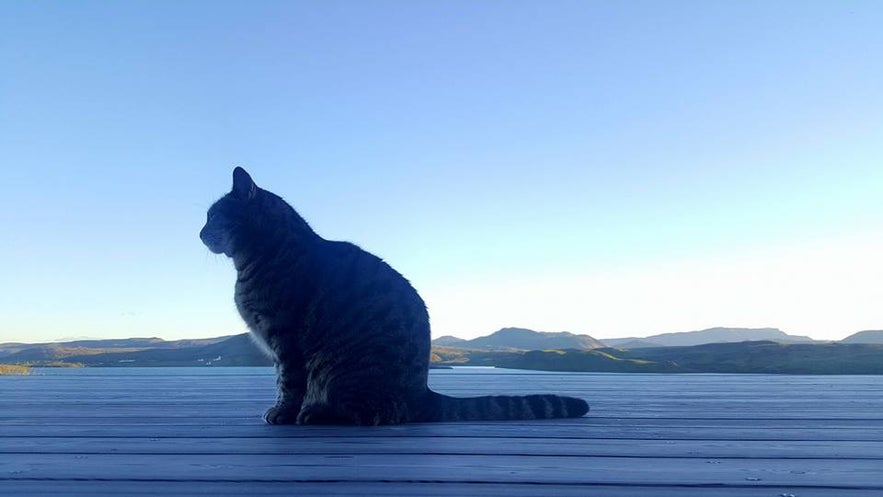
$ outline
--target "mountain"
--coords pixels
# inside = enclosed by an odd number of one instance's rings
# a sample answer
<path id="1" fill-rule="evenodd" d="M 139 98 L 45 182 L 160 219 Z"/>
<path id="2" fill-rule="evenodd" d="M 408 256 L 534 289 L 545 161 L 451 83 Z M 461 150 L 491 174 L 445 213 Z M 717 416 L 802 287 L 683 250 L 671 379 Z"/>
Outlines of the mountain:
<path id="1" fill-rule="evenodd" d="M 79 340 L 54 343 L 58 345 L 77 347 L 106 348 L 159 348 L 166 349 L 183 348 L 213 344 L 223 341 L 232 337 L 232 335 L 202 339 L 187 339 L 168 341 L 156 337 L 148 338 L 110 339 L 97 339 Z"/>
<path id="2" fill-rule="evenodd" d="M 605 347 L 602 343 L 588 335 L 579 335 L 567 332 L 541 332 L 528 329 L 509 327 L 497 331 L 489 335 L 470 340 L 466 340 L 448 336 L 442 337 L 433 341 L 433 346 L 439 346 L 478 350 L 533 350 L 556 349 L 578 349 L 585 350 Z"/>
<path id="3" fill-rule="evenodd" d="M 467 340 L 452 336 L 446 335 L 432 341 L 433 345 L 448 347 L 457 347 L 462 345 L 468 342 Z"/>
<path id="4" fill-rule="evenodd" d="M 437 366 L 478 366 L 533 370 L 581 372 L 643 372 L 647 373 L 668 372 L 678 372 L 677 364 L 667 363 L 657 363 L 641 359 L 616 357 L 612 352 L 625 352 L 614 349 L 602 349 L 580 350 L 575 349 L 559 350 L 548 349 L 544 350 L 485 350 L 433 347 L 432 363 Z"/>
<path id="5" fill-rule="evenodd" d="M 622 339 L 604 339 L 603 343 L 608 346 L 623 349 L 648 348 L 657 347 L 663 347 L 664 345 L 644 339 L 636 338 L 624 338 Z"/>
<path id="6" fill-rule="evenodd" d="M 622 351 L 621 357 L 625 359 L 640 359 L 657 363 L 671 362 L 677 365 L 682 372 L 727 373 L 808 374 L 883 374 L 883 345 L 827 343 L 781 343 L 769 341 L 752 341 L 735 343 L 718 343 L 684 347 L 668 347 Z"/>
<path id="7" fill-rule="evenodd" d="M 840 341 L 840 343 L 846 343 L 883 344 L 883 330 L 867 330 L 858 332 Z"/>
<path id="8" fill-rule="evenodd" d="M 607 346 L 626 349 L 656 347 L 689 346 L 716 343 L 732 343 L 750 341 L 769 341 L 781 343 L 814 343 L 810 337 L 790 335 L 776 328 L 731 328 L 717 327 L 699 331 L 660 334 L 642 338 L 633 337 L 625 338 L 603 339 L 603 343 Z"/>
<path id="9" fill-rule="evenodd" d="M 476 340 L 452 340 L 457 346 L 432 346 L 432 366 L 490 366 L 521 369 L 559 371 L 672 373 L 741 373 L 830 374 L 883 374 L 883 344 L 841 343 L 804 343 L 788 344 L 769 341 L 753 341 L 682 346 L 620 348 L 575 348 L 574 344 L 592 345 L 597 342 L 586 336 L 567 333 L 542 333 L 513 327 Z M 87 344 L 0 344 L 0 363 L 40 365 L 80 365 L 94 367 L 158 366 L 270 366 L 271 362 L 252 341 L 248 333 L 216 339 L 170 342 L 161 341 L 156 347 L 140 348 L 132 345 L 146 346 L 146 342 L 103 341 Z M 549 346 L 554 343 L 563 344 L 563 348 Z M 873 337 L 876 332 L 861 335 Z"/>
<path id="10" fill-rule="evenodd" d="M 169 341 L 158 338 L 94 339 L 35 344 L 13 343 L 0 343 L 0 358 L 7 362 L 6 358 L 13 357 L 21 361 L 34 361 L 58 359 L 73 355 L 89 355 L 108 352 L 134 351 L 148 349 L 173 349 L 186 348 L 217 343 L 229 339 L 230 335 L 212 338 L 202 339 L 189 339 Z"/>
<path id="11" fill-rule="evenodd" d="M 580 372 L 667 373 L 739 373 L 776 374 L 883 374 L 883 345 L 827 343 L 801 344 L 785 344 L 768 341 L 708 344 L 692 346 L 645 348 L 626 350 L 610 348 L 587 350 L 484 351 L 440 348 L 434 349 L 434 362 L 439 365 L 470 366 L 491 366 L 517 369 Z"/>
<path id="12" fill-rule="evenodd" d="M 272 365 L 271 361 L 254 345 L 248 334 L 206 339 L 169 341 L 153 338 L 78 341 L 62 343 L 34 344 L 0 344 L 0 362 L 4 363 L 33 365 L 63 363 L 78 364 L 95 367 L 124 366 L 197 366 L 206 365 L 229 366 L 245 366 Z"/>
<path id="13" fill-rule="evenodd" d="M 84 356 L 70 356 L 64 360 L 84 363 L 90 366 L 209 366 L 272 366 L 272 362 L 254 343 L 248 333 L 230 337 L 216 343 L 171 349 L 154 348 L 137 351 L 123 351 Z"/>

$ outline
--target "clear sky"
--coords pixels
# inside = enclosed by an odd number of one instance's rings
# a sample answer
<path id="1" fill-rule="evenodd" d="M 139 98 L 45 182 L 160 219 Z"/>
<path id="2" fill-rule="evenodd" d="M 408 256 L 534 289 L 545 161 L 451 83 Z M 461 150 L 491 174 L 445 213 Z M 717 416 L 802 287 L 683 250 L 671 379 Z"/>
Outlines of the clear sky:
<path id="1" fill-rule="evenodd" d="M 599 338 L 692 330 L 715 326 L 771 326 L 820 338 L 840 338 L 862 329 L 883 329 L 883 22 L 883 2 L 654 1 L 227 2 L 215 1 L 0 2 L 0 275 L 0 341 L 37 341 L 76 337 L 206 337 L 245 331 L 232 302 L 234 272 L 227 258 L 212 255 L 197 239 L 208 206 L 230 188 L 232 166 L 244 165 L 260 185 L 285 197 L 325 238 L 350 240 L 384 258 L 409 278 L 428 303 L 435 335 L 479 336 L 505 326 L 588 333 Z"/>

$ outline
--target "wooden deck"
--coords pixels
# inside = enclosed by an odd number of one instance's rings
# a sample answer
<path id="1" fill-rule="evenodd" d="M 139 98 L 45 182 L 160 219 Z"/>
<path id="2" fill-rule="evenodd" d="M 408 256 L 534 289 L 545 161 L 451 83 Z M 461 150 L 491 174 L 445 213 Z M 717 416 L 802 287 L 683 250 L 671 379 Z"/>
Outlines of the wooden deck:
<path id="1" fill-rule="evenodd" d="M 258 368 L 194 369 L 178 370 L 98 370 L 54 371 L 23 377 L 0 377 L 0 495 L 212 495 L 469 496 L 703 496 L 880 497 L 883 493 L 883 377 L 816 377 L 794 376 L 554 374 L 501 371 L 433 371 L 432 384 L 438 391 L 465 396 L 492 393 L 554 392 L 585 397 L 593 407 L 588 418 L 566 421 L 411 425 L 379 428 L 275 427 L 263 425 L 259 416 L 274 398 L 272 371 Z"/>

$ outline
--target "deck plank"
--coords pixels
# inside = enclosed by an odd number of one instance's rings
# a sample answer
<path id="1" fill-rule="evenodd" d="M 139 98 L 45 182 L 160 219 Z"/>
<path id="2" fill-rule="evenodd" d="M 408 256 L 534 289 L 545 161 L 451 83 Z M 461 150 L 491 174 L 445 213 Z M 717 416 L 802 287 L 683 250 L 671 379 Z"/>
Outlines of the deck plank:
<path id="1" fill-rule="evenodd" d="M 0 455 L 0 469 L 11 480 L 29 479 L 78 480 L 88 479 L 138 481 L 161 480 L 279 482 L 314 482 L 333 481 L 359 483 L 369 481 L 401 482 L 552 484 L 585 485 L 686 485 L 819 487 L 876 489 L 883 492 L 883 460 L 853 459 L 749 459 L 641 458 L 474 455 L 468 454 L 448 455 L 427 453 L 420 455 L 328 455 L 204 454 L 148 455 L 10 454 Z"/>
<path id="2" fill-rule="evenodd" d="M 294 427 L 263 427 L 259 418 L 252 419 L 249 425 L 206 424 L 197 419 L 189 420 L 189 424 L 173 423 L 159 418 L 146 423 L 118 424 L 103 423 L 43 425 L 36 422 L 24 425 L 0 426 L 0 445 L 19 438 L 67 437 L 162 438 L 186 438 L 203 437 L 226 438 L 252 437 L 280 439 L 295 439 L 312 436 L 335 436 L 343 433 L 357 437 L 406 437 L 413 436 L 447 438 L 493 437 L 498 438 L 562 440 L 567 439 L 595 440 L 615 438 L 639 442 L 643 440 L 704 440 L 715 441 L 738 440 L 771 441 L 867 441 L 883 444 L 883 426 L 872 429 L 771 429 L 766 427 L 720 428 L 705 426 L 700 428 L 684 427 L 661 427 L 629 426 L 594 428 L 590 425 L 565 425 L 549 424 L 500 426 L 461 424 L 453 426 L 441 425 L 413 427 L 413 431 L 375 429 L 352 432 L 330 427 L 311 427 L 305 430 Z"/>
<path id="3" fill-rule="evenodd" d="M 28 377 L 0 377 L 0 495 L 136 495 L 143 494 L 188 495 L 210 493 L 217 495 L 497 495 L 510 497 L 544 495 L 624 495 L 701 497 L 779 495 L 864 497 L 883 493 L 883 376 L 658 375 L 564 374 L 490 370 L 434 370 L 430 381 L 438 391 L 461 396 L 551 391 L 586 398 L 594 408 L 587 419 L 530 422 L 420 424 L 378 428 L 265 426 L 259 415 L 273 400 L 273 373 L 267 368 L 233 368 L 210 371 L 194 368 L 178 370 L 108 370 L 48 371 Z"/>
<path id="4" fill-rule="evenodd" d="M 172 497 L 198 495 L 227 496 L 291 496 L 295 495 L 333 497 L 389 496 L 394 497 L 467 497 L 471 496 L 492 497 L 584 497 L 588 495 L 610 497 L 778 497 L 784 495 L 794 495 L 798 497 L 880 497 L 880 491 L 875 489 L 800 488 L 767 486 L 746 487 L 626 486 L 604 486 L 513 484 L 478 484 L 367 482 L 357 485 L 347 482 L 299 483 L 283 482 L 187 482 L 79 481 L 75 483 L 47 481 L 5 481 L 0 488 L 0 496 L 19 497 L 26 495 L 79 496 L 156 496 Z"/>
<path id="5" fill-rule="evenodd" d="M 627 439 L 559 439 L 418 437 L 343 437 L 328 435 L 319 437 L 302 437 L 295 440 L 275 438 L 121 438 L 78 437 L 60 438 L 23 438 L 0 447 L 0 454 L 159 455 L 237 454 L 272 455 L 459 455 L 511 455 L 586 457 L 659 458 L 691 458 L 709 460 L 720 458 L 836 459 L 860 459 L 881 460 L 880 442 L 866 441 L 755 441 L 737 440 L 719 441 L 697 440 L 642 440 L 638 443 Z"/>

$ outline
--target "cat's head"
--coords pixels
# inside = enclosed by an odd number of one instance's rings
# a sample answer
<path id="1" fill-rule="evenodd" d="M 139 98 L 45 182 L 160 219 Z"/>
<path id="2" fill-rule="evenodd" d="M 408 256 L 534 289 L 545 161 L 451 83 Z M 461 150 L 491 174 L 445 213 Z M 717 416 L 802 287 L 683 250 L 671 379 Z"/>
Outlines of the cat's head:
<path id="1" fill-rule="evenodd" d="M 249 174 L 242 167 L 235 167 L 233 174 L 233 189 L 217 201 L 209 208 L 205 225 L 200 232 L 200 239 L 212 252 L 218 254 L 222 253 L 232 257 L 238 243 L 237 239 L 243 235 L 242 231 L 247 230 L 249 205 L 254 202 L 258 194 L 259 190 Z"/>
<path id="2" fill-rule="evenodd" d="M 200 232 L 200 237 L 204 244 L 214 253 L 227 255 L 231 257 L 248 245 L 260 242 L 268 228 L 277 227 L 281 225 L 290 225 L 293 217 L 299 218 L 290 206 L 277 196 L 258 187 L 247 172 L 242 167 L 236 167 L 233 172 L 233 183 L 232 190 L 217 201 L 209 208 L 205 225 Z"/>

